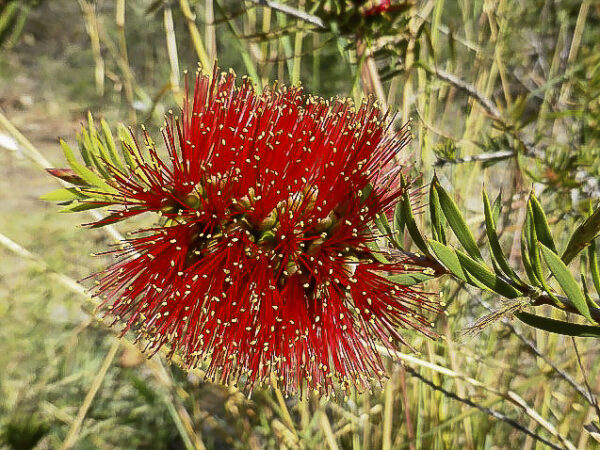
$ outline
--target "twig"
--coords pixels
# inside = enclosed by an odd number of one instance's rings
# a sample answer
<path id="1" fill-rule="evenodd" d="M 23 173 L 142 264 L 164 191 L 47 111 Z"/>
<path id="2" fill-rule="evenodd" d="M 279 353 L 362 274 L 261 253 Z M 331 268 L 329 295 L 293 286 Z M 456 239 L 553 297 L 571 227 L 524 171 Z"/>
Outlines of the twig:
<path id="1" fill-rule="evenodd" d="M 556 365 L 553 361 L 540 351 L 536 345 L 519 331 L 514 326 L 506 317 L 499 319 L 506 327 L 510 329 L 512 334 L 513 334 L 527 346 L 535 355 L 543 360 L 547 364 L 561 377 L 568 383 L 584 398 L 593 406 L 595 402 L 594 398 L 591 394 L 591 390 L 589 393 L 578 384 L 573 377 Z M 470 296 L 489 311 L 493 313 L 494 309 L 478 296 Z"/>
<path id="2" fill-rule="evenodd" d="M 394 411 L 394 390 L 397 380 L 397 367 L 392 372 L 390 379 L 387 382 L 384 389 L 384 405 L 382 431 L 382 439 L 381 450 L 391 450 L 392 446 L 392 430 Z"/>
<path id="3" fill-rule="evenodd" d="M 511 390 L 504 392 L 498 389 L 489 386 L 473 378 L 434 363 L 418 358 L 414 356 L 384 347 L 380 345 L 375 346 L 381 355 L 389 355 L 396 363 L 406 362 L 418 365 L 434 371 L 446 376 L 463 380 L 472 386 L 480 388 L 499 396 L 516 406 L 551 434 L 562 442 L 565 447 L 575 450 L 575 446 L 566 438 L 559 433 L 554 426 L 541 416 L 526 403 L 524 399 L 515 392 Z"/>
<path id="4" fill-rule="evenodd" d="M 276 396 L 279 407 L 281 409 L 282 417 L 286 425 L 289 430 L 294 436 L 297 442 L 298 438 L 297 431 L 296 431 L 293 420 L 286 405 L 285 400 L 281 391 L 278 386 L 277 377 L 274 372 L 271 372 L 271 384 Z"/>
<path id="5" fill-rule="evenodd" d="M 247 0 L 253 3 L 264 6 L 291 16 L 301 20 L 322 29 L 328 28 L 321 18 L 318 17 L 305 12 L 287 5 L 276 2 L 269 0 Z"/>
<path id="6" fill-rule="evenodd" d="M 571 337 L 571 339 L 575 352 L 579 367 L 582 373 L 584 382 L 589 395 L 591 399 L 590 404 L 593 406 L 597 416 L 600 420 L 600 408 L 598 404 L 597 400 L 593 393 L 587 377 L 586 372 L 583 366 L 580 353 L 574 337 Z"/>
<path id="7" fill-rule="evenodd" d="M 437 76 L 439 78 L 468 93 L 473 98 L 496 120 L 502 121 L 501 113 L 489 98 L 480 92 L 472 85 L 464 81 L 455 75 L 445 71 L 436 67 L 432 70 Z"/>
<path id="8" fill-rule="evenodd" d="M 466 82 L 455 75 L 438 68 L 423 67 L 428 71 L 434 74 L 441 79 L 464 91 L 483 107 L 486 112 L 495 120 L 501 124 L 505 128 L 510 131 L 513 136 L 521 143 L 524 149 L 524 155 L 543 159 L 544 153 L 536 149 L 532 143 L 519 132 L 513 129 L 513 126 L 504 119 L 500 111 L 490 99 L 476 89 L 476 87 Z M 513 154 L 516 156 L 516 152 Z"/>
<path id="9" fill-rule="evenodd" d="M 511 279 L 498 273 L 496 276 L 522 293 L 522 296 L 531 299 L 531 306 L 549 305 L 559 309 L 577 314 L 581 314 L 569 298 L 555 293 L 550 293 L 528 285 L 524 286 L 517 284 Z M 408 258 L 406 262 L 412 265 L 433 270 L 432 276 L 439 277 L 447 274 L 453 276 L 452 272 L 447 269 L 433 258 L 408 252 L 404 252 Z M 600 323 L 600 308 L 590 307 L 589 310 L 592 317 L 596 322 Z M 556 303 L 557 298 L 561 304 Z"/>
<path id="10" fill-rule="evenodd" d="M 20 245 L 1 233 L 0 234 L 0 245 L 3 246 L 15 254 L 33 263 L 38 269 L 48 273 L 53 278 L 58 282 L 70 290 L 87 297 L 87 294 L 85 290 L 81 285 L 71 278 L 59 272 L 55 271 L 39 258 Z"/>
<path id="11" fill-rule="evenodd" d="M 517 152 L 513 150 L 504 150 L 490 153 L 486 153 L 458 158 L 448 159 L 450 158 L 440 158 L 438 157 L 434 165 L 437 167 L 441 167 L 447 164 L 458 164 L 476 162 L 489 162 L 498 161 L 510 158 L 515 156 Z"/>
<path id="12" fill-rule="evenodd" d="M 562 448 L 537 434 L 528 428 L 520 424 L 516 421 L 497 411 L 477 404 L 466 398 L 461 397 L 451 392 L 436 384 L 432 381 L 418 373 L 415 369 L 405 366 L 406 371 L 416 378 L 417 378 L 430 387 L 442 393 L 449 398 L 459 401 L 469 406 L 477 409 L 491 416 L 508 424 L 514 428 L 526 434 L 548 446 L 554 449 L 562 450 Z"/>

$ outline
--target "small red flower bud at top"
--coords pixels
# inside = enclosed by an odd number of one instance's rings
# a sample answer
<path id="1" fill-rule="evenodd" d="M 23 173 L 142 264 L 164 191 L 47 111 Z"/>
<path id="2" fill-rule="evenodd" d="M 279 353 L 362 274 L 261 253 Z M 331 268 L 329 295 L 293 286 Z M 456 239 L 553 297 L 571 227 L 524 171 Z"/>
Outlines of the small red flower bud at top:
<path id="1" fill-rule="evenodd" d="M 393 281 L 390 276 L 407 272 L 406 259 L 386 262 L 368 247 L 375 238 L 368 225 L 378 214 L 389 214 L 404 190 L 400 182 L 401 169 L 392 160 L 410 139 L 406 128 L 394 133 L 390 124 L 370 99 L 356 109 L 350 101 L 305 96 L 300 88 L 272 88 L 259 96 L 247 78 L 238 87 L 233 72 L 219 76 L 197 76 L 193 93 L 185 99 L 180 119 L 170 115 L 162 132 L 169 158 L 161 158 L 147 133 L 145 147 L 135 143 L 129 150 L 132 160 L 128 170 L 105 161 L 110 186 L 116 191 L 110 204 L 120 206 L 99 225 L 152 210 L 162 216 L 160 225 L 131 237 L 116 253 L 118 260 L 97 276 L 96 294 L 102 297 L 105 310 L 147 342 L 147 349 L 153 352 L 165 344 L 180 355 L 186 368 L 197 367 L 205 361 L 207 377 L 225 382 L 240 381 L 250 388 L 274 375 L 285 392 L 292 393 L 304 385 L 327 393 L 337 380 L 344 386 L 365 386 L 385 372 L 382 359 L 375 347 L 378 343 L 390 349 L 404 341 L 399 328 L 409 327 L 433 336 L 423 310 L 437 311 L 433 302 L 417 291 Z"/>
<path id="2" fill-rule="evenodd" d="M 384 13 L 388 11 L 391 7 L 391 0 L 376 0 L 371 3 L 375 3 L 374 5 L 364 11 L 363 14 L 365 16 L 372 16 Z"/>

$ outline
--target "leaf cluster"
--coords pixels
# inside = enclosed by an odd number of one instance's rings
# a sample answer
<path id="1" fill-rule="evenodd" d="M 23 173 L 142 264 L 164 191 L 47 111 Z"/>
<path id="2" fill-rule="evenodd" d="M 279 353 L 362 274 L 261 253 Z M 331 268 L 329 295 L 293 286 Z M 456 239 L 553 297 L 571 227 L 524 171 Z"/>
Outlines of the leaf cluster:
<path id="1" fill-rule="evenodd" d="M 598 304 L 600 293 L 600 275 L 596 239 L 600 233 L 600 208 L 596 208 L 571 234 L 562 253 L 558 250 L 548 219 L 541 204 L 532 191 L 526 205 L 526 218 L 521 228 L 520 249 L 521 267 L 517 267 L 502 248 L 498 226 L 502 210 L 501 194 L 491 203 L 485 188 L 482 192 L 485 233 L 479 240 L 475 238 L 457 204 L 435 176 L 429 186 L 429 202 L 427 207 L 429 218 L 429 238 L 418 228 L 408 192 L 397 205 L 392 228 L 384 216 L 379 216 L 375 223 L 382 235 L 386 236 L 390 244 L 405 253 L 411 248 L 403 244 L 405 231 L 421 254 L 413 255 L 412 263 L 429 270 L 413 280 L 415 284 L 439 276 L 448 274 L 458 281 L 480 290 L 512 301 L 512 308 L 519 319 L 532 326 L 557 333 L 578 336 L 600 336 L 600 311 Z M 583 316 L 590 325 L 583 325 L 546 318 L 521 311 L 524 307 L 548 305 Z M 569 266 L 575 260 L 579 261 L 579 280 L 574 276 Z"/>

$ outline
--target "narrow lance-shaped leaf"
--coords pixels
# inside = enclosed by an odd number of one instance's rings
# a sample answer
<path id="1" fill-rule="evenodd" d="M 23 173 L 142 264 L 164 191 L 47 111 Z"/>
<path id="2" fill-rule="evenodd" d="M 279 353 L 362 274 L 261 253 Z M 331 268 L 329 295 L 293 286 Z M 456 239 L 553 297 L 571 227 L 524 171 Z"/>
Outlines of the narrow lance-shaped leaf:
<path id="1" fill-rule="evenodd" d="M 520 242 L 521 257 L 526 273 L 531 283 L 535 286 L 541 287 L 542 285 L 535 272 L 532 265 L 529 254 L 528 243 L 529 228 L 531 225 L 527 217 L 521 230 L 521 244 Z"/>
<path id="2" fill-rule="evenodd" d="M 466 251 L 472 258 L 483 261 L 482 257 L 474 237 L 469 229 L 456 204 L 438 182 L 434 179 L 433 183 L 433 187 L 436 191 L 438 195 L 440 204 L 448 223 L 456 236 Z"/>
<path id="3" fill-rule="evenodd" d="M 456 253 L 462 267 L 470 273 L 474 277 L 492 291 L 510 299 L 516 298 L 522 295 L 519 291 L 497 276 L 485 266 L 471 258 L 463 252 L 457 250 Z"/>
<path id="4" fill-rule="evenodd" d="M 405 223 L 411 237 L 416 246 L 425 254 L 429 255 L 429 250 L 416 224 L 412 208 L 410 197 L 408 192 L 408 188 L 404 179 L 402 176 L 402 183 L 404 187 L 404 194 L 402 197 L 402 203 L 403 207 L 402 210 Z"/>
<path id="5" fill-rule="evenodd" d="M 369 183 L 365 185 L 365 187 L 360 191 L 361 204 L 363 204 L 368 197 L 369 197 L 372 192 L 373 188 L 372 184 Z"/>
<path id="6" fill-rule="evenodd" d="M 395 207 L 393 223 L 394 223 L 394 231 L 397 240 L 399 244 L 403 245 L 404 237 L 405 222 L 403 212 L 403 204 L 402 200 L 399 200 Z"/>
<path id="7" fill-rule="evenodd" d="M 437 176 L 434 175 L 433 181 L 430 185 L 429 194 L 429 207 L 432 226 L 432 231 L 434 239 L 446 245 L 446 239 L 444 227 L 445 225 L 443 221 L 443 214 L 436 189 L 434 188 L 434 184 L 438 183 Z"/>
<path id="8" fill-rule="evenodd" d="M 118 154 L 115 143 L 114 138 L 110 129 L 107 122 L 103 118 L 101 121 L 101 128 L 103 133 L 104 141 L 105 142 L 112 160 L 116 167 L 123 172 L 126 172 L 126 169 Z"/>
<path id="9" fill-rule="evenodd" d="M 386 278 L 393 282 L 400 284 L 404 286 L 411 286 L 425 282 L 431 280 L 435 276 L 420 272 L 412 272 L 414 273 L 409 273 L 397 275 L 393 275 Z"/>
<path id="10" fill-rule="evenodd" d="M 100 150 L 100 162 L 103 168 L 103 173 L 106 173 L 106 178 L 108 179 L 112 178 L 112 174 L 106 167 L 106 163 L 114 165 L 112 158 L 105 146 L 98 135 L 94 135 L 93 139 L 96 143 L 96 145 Z"/>
<path id="11" fill-rule="evenodd" d="M 454 250 L 434 240 L 429 240 L 428 243 L 438 260 L 454 275 L 463 281 L 467 282 L 468 280 L 466 275 Z"/>
<path id="12" fill-rule="evenodd" d="M 567 322 L 540 316 L 539 316 L 525 312 L 518 312 L 514 314 L 518 319 L 530 326 L 546 331 L 569 336 L 580 337 L 600 337 L 600 327 L 587 325 L 577 324 Z"/>
<path id="13" fill-rule="evenodd" d="M 545 262 L 557 281 L 563 291 L 580 314 L 590 321 L 593 321 L 584 295 L 572 274 L 559 256 L 543 244 L 539 242 L 539 247 Z"/>
<path id="14" fill-rule="evenodd" d="M 390 262 L 383 255 L 383 253 L 375 240 L 370 241 L 366 242 L 367 247 L 371 250 L 371 254 L 374 259 L 381 263 L 385 264 L 389 264 Z"/>
<path id="15" fill-rule="evenodd" d="M 552 290 L 547 281 L 542 266 L 539 247 L 538 246 L 540 241 L 538 240 L 532 203 L 528 200 L 527 207 L 527 215 L 526 222 L 527 224 L 529 256 L 530 256 L 533 269 L 539 282 L 542 287 L 557 304 L 561 303 Z"/>
<path id="16" fill-rule="evenodd" d="M 93 139 L 85 128 L 82 128 L 80 136 L 79 143 L 80 152 L 83 154 L 85 148 L 92 162 L 92 168 L 96 169 L 104 179 L 109 179 L 110 175 L 106 168 L 105 164 L 102 160 L 102 156 L 99 150 L 96 145 L 95 139 Z"/>
<path id="17" fill-rule="evenodd" d="M 570 238 L 562 257 L 562 259 L 565 264 L 569 264 L 575 256 L 594 240 L 600 232 L 600 207 L 597 207 L 595 211 L 574 231 Z"/>
<path id="18" fill-rule="evenodd" d="M 66 158 L 69 164 L 76 174 L 92 186 L 97 187 L 109 193 L 116 193 L 116 190 L 107 184 L 102 178 L 86 167 L 77 161 L 73 152 L 65 141 L 61 139 L 60 143 Z"/>
<path id="19" fill-rule="evenodd" d="M 387 217 L 384 213 L 380 213 L 374 218 L 374 222 L 378 229 L 381 234 L 397 248 L 402 249 L 401 243 L 397 240 L 395 235 L 392 230 Z"/>
<path id="20" fill-rule="evenodd" d="M 41 200 L 57 202 L 68 202 L 80 199 L 84 199 L 88 197 L 80 191 L 82 190 L 75 188 L 60 188 L 45 194 L 40 197 Z"/>
<path id="21" fill-rule="evenodd" d="M 137 166 L 135 163 L 131 153 L 131 149 L 135 144 L 128 130 L 123 124 L 119 124 L 117 131 L 119 140 L 121 143 L 121 152 L 123 155 L 125 161 L 131 172 L 133 172 Z"/>
<path id="22" fill-rule="evenodd" d="M 95 209 L 102 208 L 106 204 L 101 204 L 90 202 L 83 202 L 76 201 L 59 210 L 59 212 L 67 213 L 76 212 L 80 212 Z"/>
<path id="23" fill-rule="evenodd" d="M 594 301 L 590 295 L 587 284 L 586 274 L 587 262 L 583 256 L 580 261 L 580 280 L 583 293 L 587 303 L 590 308 L 598 308 L 598 304 Z"/>
<path id="24" fill-rule="evenodd" d="M 596 241 L 592 240 L 588 248 L 589 268 L 594 286 L 597 295 L 600 296 L 600 270 L 598 261 L 597 246 Z"/>
<path id="25" fill-rule="evenodd" d="M 84 145 L 84 138 L 82 134 L 85 130 L 82 126 L 82 131 L 76 134 L 76 138 L 79 146 L 79 150 L 82 157 L 84 161 L 86 167 L 94 167 L 94 162 L 90 153 L 89 147 Z"/>
<path id="26" fill-rule="evenodd" d="M 494 224 L 497 225 L 499 218 L 501 212 L 502 204 L 501 192 L 499 192 L 492 206 L 493 215 L 492 216 L 494 220 Z"/>
<path id="27" fill-rule="evenodd" d="M 558 253 L 550 230 L 546 216 L 541 205 L 532 190 L 529 199 L 529 203 L 531 207 L 533 222 L 536 234 L 538 240 L 555 253 Z"/>
<path id="28" fill-rule="evenodd" d="M 113 160 L 113 156 L 108 148 L 104 145 L 96 128 L 91 112 L 88 112 L 88 118 L 89 138 L 94 149 L 95 154 L 99 157 L 101 163 L 108 162 L 114 165 L 117 163 Z M 110 178 L 110 175 L 107 170 L 108 178 Z M 105 164 L 102 164 L 103 168 Z"/>
<path id="29" fill-rule="evenodd" d="M 491 206 L 485 188 L 482 192 L 486 227 L 486 232 L 494 260 L 503 273 L 516 283 L 522 285 L 523 283 L 516 273 L 511 267 L 500 245 L 496 229 L 496 222 L 494 210 Z"/>
<path id="30" fill-rule="evenodd" d="M 549 289 L 546 283 L 542 267 L 539 251 L 537 244 L 538 243 L 537 232 L 535 225 L 532 207 L 528 201 L 526 220 L 527 242 L 531 264 L 537 278 L 543 287 L 547 290 Z"/>
<path id="31" fill-rule="evenodd" d="M 73 169 L 69 168 L 47 168 L 46 171 L 52 175 L 68 183 L 79 186 L 87 187 L 90 185 L 85 180 L 78 175 Z"/>

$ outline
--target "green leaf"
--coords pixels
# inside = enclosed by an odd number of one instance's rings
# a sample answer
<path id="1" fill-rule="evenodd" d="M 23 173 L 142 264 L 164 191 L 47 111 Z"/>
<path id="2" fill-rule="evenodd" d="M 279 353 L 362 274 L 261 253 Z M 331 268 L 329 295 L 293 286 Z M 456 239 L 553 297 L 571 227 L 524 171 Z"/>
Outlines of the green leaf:
<path id="1" fill-rule="evenodd" d="M 385 214 L 377 214 L 374 219 L 374 223 L 375 223 L 381 235 L 387 237 L 395 246 L 396 244 L 389 222 Z"/>
<path id="2" fill-rule="evenodd" d="M 530 222 L 526 219 L 521 231 L 521 243 L 520 248 L 522 261 L 527 275 L 531 283 L 535 286 L 541 287 L 542 285 L 541 281 L 538 278 L 531 262 L 527 242 L 527 237 L 529 233 Z"/>
<path id="3" fill-rule="evenodd" d="M 108 151 L 111 156 L 111 159 L 117 168 L 126 174 L 126 169 L 117 152 L 115 143 L 114 138 L 110 129 L 106 121 L 103 118 L 101 121 L 101 126 L 105 143 L 108 148 Z"/>
<path id="4" fill-rule="evenodd" d="M 591 274 L 594 287 L 598 296 L 600 296 L 600 270 L 598 260 L 596 241 L 592 240 L 588 248 L 589 268 Z"/>
<path id="5" fill-rule="evenodd" d="M 486 232 L 494 260 L 503 273 L 508 276 L 511 280 L 520 285 L 524 285 L 522 281 L 511 267 L 500 245 L 496 229 L 496 221 L 498 216 L 490 205 L 489 199 L 484 188 L 482 192 L 486 227 Z M 494 206 L 496 206 L 500 202 L 495 202 Z"/>
<path id="6" fill-rule="evenodd" d="M 600 232 L 600 207 L 598 207 L 573 233 L 570 238 L 562 257 L 562 259 L 565 264 L 569 264 L 575 256 L 593 241 L 597 237 Z"/>
<path id="7" fill-rule="evenodd" d="M 88 123 L 89 135 L 87 130 L 83 129 L 85 142 L 89 149 L 92 154 L 96 155 L 100 155 L 100 151 L 94 138 L 97 134 L 97 133 L 92 115 L 89 110 L 87 115 Z"/>
<path id="8" fill-rule="evenodd" d="M 565 264 L 557 254 L 553 252 L 543 244 L 539 242 L 539 247 L 545 262 L 566 295 L 580 314 L 581 314 L 588 320 L 592 321 L 588 306 L 584 295 L 575 279 Z"/>
<path id="9" fill-rule="evenodd" d="M 546 331 L 558 334 L 577 337 L 600 337 L 600 327 L 580 324 L 576 324 L 540 316 L 524 312 L 518 312 L 514 314 L 518 319 L 530 326 Z"/>
<path id="10" fill-rule="evenodd" d="M 502 206 L 501 193 L 500 191 L 499 193 L 495 200 L 492 208 L 493 214 L 492 216 L 494 220 L 494 224 L 497 224 L 498 222 Z"/>
<path id="11" fill-rule="evenodd" d="M 410 197 L 408 192 L 408 188 L 403 177 L 402 179 L 402 183 L 405 189 L 404 194 L 402 198 L 402 212 L 405 222 L 406 226 L 413 241 L 418 248 L 425 254 L 429 255 L 429 251 L 423 237 L 417 227 L 412 208 Z"/>
<path id="12" fill-rule="evenodd" d="M 84 199 L 88 197 L 81 192 L 80 188 L 60 188 L 45 194 L 40 197 L 41 200 L 49 201 L 62 202 L 72 201 L 80 199 Z"/>
<path id="13" fill-rule="evenodd" d="M 587 285 L 586 276 L 586 271 L 587 261 L 584 261 L 585 258 L 582 258 L 580 262 L 581 267 L 580 274 L 580 279 L 583 293 L 587 303 L 590 308 L 598 308 L 598 304 L 591 298 Z"/>
<path id="14" fill-rule="evenodd" d="M 84 161 L 86 167 L 93 167 L 94 163 L 89 150 L 89 147 L 85 146 L 84 142 L 84 138 L 83 138 L 81 133 L 77 133 L 76 136 L 79 147 L 80 153 Z M 81 132 L 85 131 L 84 127 Z"/>
<path id="15" fill-rule="evenodd" d="M 533 216 L 533 222 L 538 240 L 555 253 L 558 253 L 548 224 L 546 216 L 541 205 L 532 190 L 530 194 L 528 202 L 530 205 Z"/>
<path id="16" fill-rule="evenodd" d="M 129 131 L 123 124 L 119 124 L 117 132 L 118 132 L 118 137 L 121 143 L 121 151 L 126 163 L 132 173 L 136 169 L 137 165 L 132 155 L 133 149 L 137 146 L 133 140 Z"/>
<path id="17" fill-rule="evenodd" d="M 59 212 L 65 213 L 78 212 L 101 208 L 105 206 L 105 204 L 101 204 L 88 202 L 75 201 L 61 209 Z"/>
<path id="18" fill-rule="evenodd" d="M 529 252 L 530 261 L 537 278 L 543 287 L 548 290 L 543 271 L 537 243 L 538 242 L 537 233 L 534 222 L 534 217 L 531 204 L 528 202 L 527 206 L 526 227 L 527 235 L 526 235 Z"/>
<path id="19" fill-rule="evenodd" d="M 466 251 L 472 258 L 483 261 L 482 257 L 474 237 L 469 229 L 456 204 L 452 199 L 435 179 L 432 184 L 438 195 L 440 204 L 446 218 L 455 235 Z"/>
<path id="20" fill-rule="evenodd" d="M 381 263 L 386 264 L 390 264 L 390 260 L 389 262 L 383 255 L 381 250 L 375 241 L 374 240 L 372 241 L 367 241 L 366 243 L 367 247 L 371 250 L 371 256 L 376 260 Z"/>
<path id="21" fill-rule="evenodd" d="M 425 282 L 434 278 L 435 276 L 420 272 L 411 272 L 413 273 L 408 273 L 386 277 L 389 280 L 395 283 L 405 286 L 411 286 Z"/>
<path id="22" fill-rule="evenodd" d="M 403 214 L 403 203 L 401 199 L 395 206 L 394 217 L 393 221 L 396 238 L 399 243 L 403 243 L 404 239 L 405 220 Z"/>
<path id="23" fill-rule="evenodd" d="M 101 177 L 77 161 L 73 152 L 66 142 L 61 139 L 60 143 L 66 158 L 74 172 L 89 184 L 109 193 L 117 193 L 117 191 L 106 183 Z"/>
<path id="24" fill-rule="evenodd" d="M 88 166 L 94 167 L 104 179 L 110 179 L 110 174 L 106 168 L 106 164 L 105 161 L 109 161 L 107 152 L 100 149 L 103 147 L 98 138 L 93 121 L 93 119 L 90 112 L 88 112 L 88 120 L 89 132 L 86 128 L 82 127 L 79 137 L 79 143 L 80 151 L 83 155 L 87 152 L 88 157 L 92 164 L 88 164 Z"/>
<path id="25" fill-rule="evenodd" d="M 436 175 L 435 174 L 433 180 L 430 185 L 429 194 L 429 203 L 430 217 L 432 225 L 433 238 L 439 242 L 446 244 L 447 242 L 444 228 L 445 226 L 443 214 L 436 189 L 434 187 L 434 183 L 439 183 Z"/>
<path id="26" fill-rule="evenodd" d="M 480 282 L 492 291 L 510 299 L 516 298 L 522 296 L 522 293 L 497 276 L 484 265 L 476 261 L 461 251 L 456 250 L 456 254 L 461 265 L 467 271 Z"/>
<path id="27" fill-rule="evenodd" d="M 106 164 L 110 164 L 114 165 L 114 160 L 113 162 L 112 157 L 102 141 L 101 142 L 100 137 L 98 134 L 94 134 L 93 138 L 91 139 L 95 142 L 95 146 L 99 149 L 101 158 L 101 162 L 103 163 L 104 168 Z M 107 171 L 107 173 L 109 173 L 110 174 L 111 173 Z"/>
<path id="28" fill-rule="evenodd" d="M 454 250 L 434 240 L 429 240 L 428 243 L 438 260 L 454 275 L 463 281 L 468 282 L 468 279 L 458 258 Z"/>

